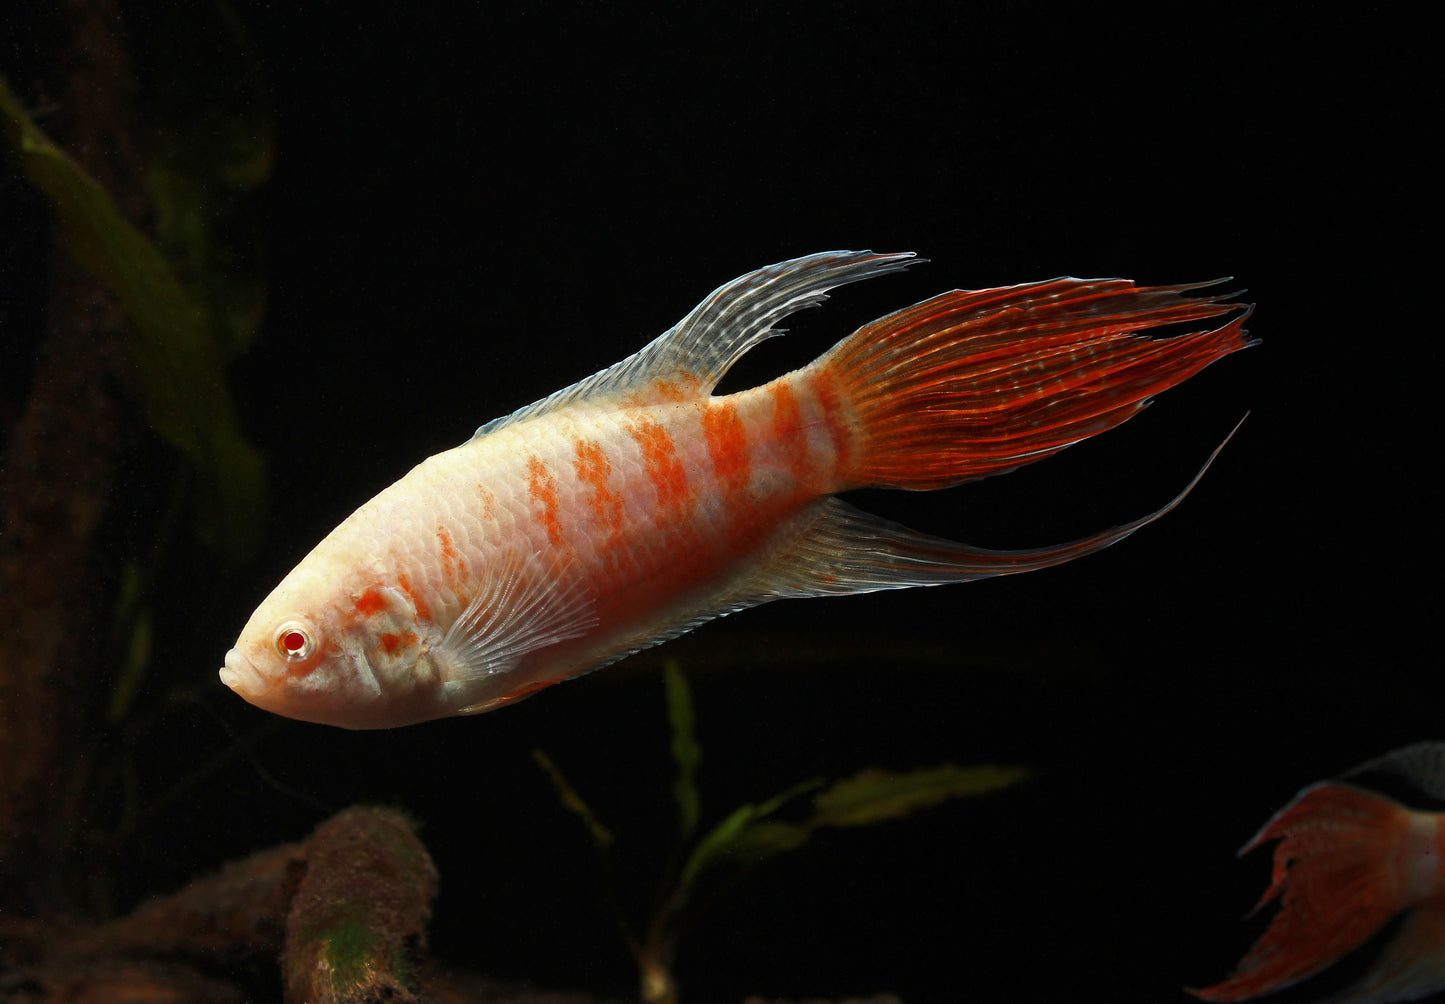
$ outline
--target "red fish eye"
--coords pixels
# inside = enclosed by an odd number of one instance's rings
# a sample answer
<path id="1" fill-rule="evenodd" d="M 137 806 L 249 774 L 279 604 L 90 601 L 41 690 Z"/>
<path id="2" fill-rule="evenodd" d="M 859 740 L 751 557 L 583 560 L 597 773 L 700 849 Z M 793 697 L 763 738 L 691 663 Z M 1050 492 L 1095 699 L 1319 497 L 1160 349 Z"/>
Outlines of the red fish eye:
<path id="1" fill-rule="evenodd" d="M 295 621 L 290 621 L 278 626 L 274 636 L 274 644 L 279 654 L 289 661 L 299 661 L 308 658 L 316 648 L 313 634 L 307 626 Z"/>

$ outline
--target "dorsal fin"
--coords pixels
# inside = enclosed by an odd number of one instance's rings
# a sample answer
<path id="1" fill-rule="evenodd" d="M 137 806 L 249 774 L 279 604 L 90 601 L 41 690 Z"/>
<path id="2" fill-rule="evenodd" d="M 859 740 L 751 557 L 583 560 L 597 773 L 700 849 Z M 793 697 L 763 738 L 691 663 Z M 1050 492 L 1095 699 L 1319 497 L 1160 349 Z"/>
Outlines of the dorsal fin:
<path id="1" fill-rule="evenodd" d="M 1420 793 L 1437 802 L 1445 802 L 1445 742 L 1427 741 L 1413 744 L 1386 754 L 1352 769 L 1342 776 L 1345 780 L 1353 781 L 1373 775 L 1393 775 L 1401 778 Z"/>
<path id="2" fill-rule="evenodd" d="M 785 316 L 823 301 L 832 287 L 898 271 L 921 260 L 911 253 L 881 254 L 870 252 L 832 251 L 797 258 L 756 270 L 716 289 L 676 325 L 631 356 L 549 396 L 479 427 L 474 438 L 579 401 L 625 392 L 642 393 L 660 381 L 687 379 L 701 395 L 710 393 L 734 362 L 758 343 L 780 332 L 771 327 Z"/>

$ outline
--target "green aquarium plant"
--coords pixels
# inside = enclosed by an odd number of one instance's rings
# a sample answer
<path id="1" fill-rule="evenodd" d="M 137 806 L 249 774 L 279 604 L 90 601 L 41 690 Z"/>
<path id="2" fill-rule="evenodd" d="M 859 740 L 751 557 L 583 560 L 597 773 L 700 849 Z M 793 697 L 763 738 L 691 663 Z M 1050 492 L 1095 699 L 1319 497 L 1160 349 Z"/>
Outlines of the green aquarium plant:
<path id="1" fill-rule="evenodd" d="M 157 237 L 153 239 L 129 221 L 107 191 L 38 127 L 0 80 L 0 122 L 26 178 L 47 197 L 59 221 L 67 251 L 118 299 L 133 327 L 132 355 L 139 378 L 140 399 L 152 429 L 187 459 L 203 486 L 202 501 L 192 507 L 197 532 L 217 552 L 233 564 L 252 552 L 259 534 L 265 482 L 260 457 L 242 436 L 223 370 L 244 348 L 259 321 L 264 294 L 258 277 L 248 272 L 244 283 L 234 279 L 234 263 L 255 240 L 226 240 L 214 231 L 216 217 L 240 216 L 234 204 L 268 174 L 269 139 L 258 150 L 238 152 L 251 166 L 205 163 L 185 155 L 175 140 L 164 146 L 148 172 L 148 189 L 157 208 Z"/>
<path id="2" fill-rule="evenodd" d="M 255 551 L 263 524 L 265 476 L 261 457 L 243 437 L 224 372 L 249 346 L 264 315 L 266 288 L 258 220 L 252 196 L 270 175 L 275 140 L 269 101 L 247 37 L 228 6 L 172 4 L 156 23 L 145 132 L 149 151 L 145 173 L 154 234 L 135 226 L 104 187 L 45 133 L 0 79 L 0 126 L 22 174 L 50 202 L 68 254 L 95 277 L 120 303 L 132 327 L 131 351 L 139 403 L 152 430 L 184 459 L 183 474 L 174 480 L 157 534 L 167 539 L 178 521 L 186 519 L 207 549 L 229 567 L 241 564 Z M 106 717 L 116 723 L 130 706 L 151 648 L 150 594 L 166 539 L 128 559 L 112 628 L 120 667 Z"/>
<path id="3" fill-rule="evenodd" d="M 673 790 L 679 827 L 676 845 L 660 875 L 659 892 L 641 931 L 628 921 L 621 900 L 614 861 L 616 837 L 543 750 L 533 750 L 534 759 L 547 774 L 563 806 L 582 822 L 601 861 L 607 897 L 639 972 L 641 999 L 649 1004 L 676 1004 L 680 997 L 673 969 L 680 933 L 700 909 L 702 886 L 728 886 L 762 862 L 805 846 L 817 830 L 829 827 L 856 827 L 896 819 L 952 799 L 980 795 L 1015 784 L 1032 774 L 1025 767 L 989 765 L 957 766 L 951 764 L 900 772 L 870 768 L 838 781 L 816 778 L 800 781 L 764 801 L 739 805 L 708 830 L 701 830 L 701 797 L 697 779 L 702 752 L 695 733 L 695 713 L 690 689 L 677 662 L 668 661 L 664 673 L 675 775 Z"/>
<path id="4" fill-rule="evenodd" d="M 266 308 L 266 280 L 256 192 L 269 175 L 274 152 L 272 114 L 258 59 L 234 14 L 224 2 L 195 4 L 163 0 L 128 38 L 101 14 L 57 9 L 47 22 L 55 29 L 58 80 L 30 86 L 31 105 L 0 78 L 0 186 L 27 208 L 22 227 L 44 227 L 59 254 L 38 256 L 24 282 L 49 292 L 43 323 L 4 332 L 16 344 L 37 347 L 24 401 L 4 402 L 21 417 L 5 441 L 11 465 L 0 478 L 7 557 L 4 615 L 30 627 L 1 646 L 0 703 L 27 711 L 0 716 L 0 855 L 37 862 L 10 870 L 0 897 L 84 903 L 88 912 L 105 916 L 130 894 L 116 893 L 114 861 L 153 841 L 158 812 L 188 775 L 174 776 L 192 761 L 158 751 L 177 734 L 160 726 L 182 703 L 195 706 L 194 667 L 230 575 L 252 557 L 261 538 L 266 495 L 264 461 L 243 434 L 226 371 L 249 348 Z M 126 40 L 139 43 L 141 76 L 132 75 Z M 66 97 L 58 104 L 37 103 L 53 87 Z"/>

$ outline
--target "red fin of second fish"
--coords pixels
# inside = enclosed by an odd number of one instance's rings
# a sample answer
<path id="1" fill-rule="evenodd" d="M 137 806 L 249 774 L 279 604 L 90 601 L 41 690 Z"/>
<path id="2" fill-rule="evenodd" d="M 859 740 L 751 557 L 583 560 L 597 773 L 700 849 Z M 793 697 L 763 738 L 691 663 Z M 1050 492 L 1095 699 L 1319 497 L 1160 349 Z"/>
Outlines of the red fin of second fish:
<path id="1" fill-rule="evenodd" d="M 1361 946 L 1393 917 L 1410 905 L 1409 891 L 1401 876 L 1400 850 L 1409 827 L 1409 811 L 1389 798 L 1346 784 L 1327 782 L 1306 788 L 1247 844 L 1241 854 L 1276 839 L 1272 881 L 1256 909 L 1278 898 L 1281 906 L 1266 930 L 1227 980 L 1191 994 L 1212 1002 L 1245 1001 L 1286 987 L 1316 974 Z M 1352 997 L 1348 1000 L 1388 1000 L 1403 998 Z"/>

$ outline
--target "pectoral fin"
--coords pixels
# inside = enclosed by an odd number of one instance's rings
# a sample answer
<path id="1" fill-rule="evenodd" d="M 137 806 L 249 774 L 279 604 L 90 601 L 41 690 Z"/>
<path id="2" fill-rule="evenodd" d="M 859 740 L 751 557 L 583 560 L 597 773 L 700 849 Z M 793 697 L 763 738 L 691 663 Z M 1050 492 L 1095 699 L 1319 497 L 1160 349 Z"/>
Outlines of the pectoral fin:
<path id="1" fill-rule="evenodd" d="M 598 623 L 594 599 L 581 579 L 568 573 L 568 568 L 544 568 L 542 556 L 510 553 L 491 563 L 475 596 L 430 655 L 441 676 L 447 693 L 460 701 L 484 688 L 489 695 L 504 694 L 509 701 L 523 695 L 511 695 L 501 678 L 514 669 L 525 654 L 584 634 Z M 470 713 L 483 708 L 469 704 L 458 713 Z M 501 700 L 491 695 L 482 703 L 490 707 Z M 530 692 L 546 684 L 523 687 Z"/>

